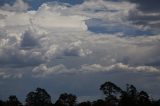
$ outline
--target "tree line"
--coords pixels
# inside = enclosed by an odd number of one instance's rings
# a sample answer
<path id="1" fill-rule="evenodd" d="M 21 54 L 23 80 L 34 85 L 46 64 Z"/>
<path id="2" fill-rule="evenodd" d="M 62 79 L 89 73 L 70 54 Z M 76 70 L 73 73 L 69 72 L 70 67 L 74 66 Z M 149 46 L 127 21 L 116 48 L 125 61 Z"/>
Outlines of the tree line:
<path id="1" fill-rule="evenodd" d="M 58 99 L 55 103 L 52 103 L 51 98 L 51 97 L 47 92 L 45 89 L 39 88 L 38 88 L 34 91 L 29 92 L 26 97 L 25 102 L 25 104 L 22 104 L 15 95 L 12 95 L 8 97 L 8 100 L 4 101 L 0 100 L 0 106 L 160 106 L 160 100 L 154 100 L 144 91 L 138 91 L 135 86 L 130 84 L 126 84 L 126 89 L 124 90 L 119 87 L 113 83 L 111 82 L 106 82 L 100 86 L 100 90 L 102 91 L 105 96 L 105 98 L 96 100 L 94 101 L 86 101 L 79 103 L 77 103 L 77 99 L 76 95 L 68 93 L 61 93 Z"/>

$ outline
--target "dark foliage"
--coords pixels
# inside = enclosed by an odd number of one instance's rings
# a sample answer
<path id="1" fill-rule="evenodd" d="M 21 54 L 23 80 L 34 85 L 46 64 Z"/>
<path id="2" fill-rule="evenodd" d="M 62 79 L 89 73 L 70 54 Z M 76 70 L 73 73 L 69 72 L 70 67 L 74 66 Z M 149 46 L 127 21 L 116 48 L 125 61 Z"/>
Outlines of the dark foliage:
<path id="1" fill-rule="evenodd" d="M 99 99 L 98 100 L 93 102 L 92 106 L 105 106 L 106 104 L 107 103 L 103 100 Z"/>
<path id="2" fill-rule="evenodd" d="M 0 106 L 5 106 L 5 101 L 0 100 Z"/>
<path id="3" fill-rule="evenodd" d="M 76 99 L 77 97 L 75 95 L 71 94 L 64 93 L 62 94 L 61 94 L 59 98 L 55 104 L 55 106 L 75 106 L 76 104 Z"/>
<path id="4" fill-rule="evenodd" d="M 51 101 L 51 97 L 44 89 L 38 88 L 37 87 L 36 91 L 32 92 L 29 92 L 27 95 L 26 100 L 26 104 L 24 105 L 29 106 L 50 106 L 52 104 Z"/>
<path id="5" fill-rule="evenodd" d="M 85 101 L 87 102 L 82 102 L 77 105 L 78 106 L 92 106 L 91 102 L 89 101 Z"/>
<path id="6" fill-rule="evenodd" d="M 106 82 L 100 86 L 100 89 L 106 96 L 110 97 L 111 95 L 112 97 L 116 95 L 115 94 L 122 92 L 121 88 L 120 88 L 113 83 L 111 82 Z"/>
<path id="7" fill-rule="evenodd" d="M 11 95 L 13 96 L 9 96 L 7 103 L 6 101 L 7 106 L 22 106 L 21 102 L 19 101 L 15 95 Z"/>
<path id="8" fill-rule="evenodd" d="M 8 100 L 4 101 L 0 100 L 0 106 L 160 106 L 160 100 L 155 100 L 151 99 L 148 94 L 144 91 L 137 91 L 136 87 L 133 85 L 127 84 L 125 90 L 123 90 L 112 82 L 106 82 L 100 86 L 100 90 L 104 93 L 105 97 L 104 99 L 99 99 L 95 101 L 91 102 L 89 101 L 78 103 L 76 101 L 77 97 L 75 95 L 66 93 L 61 94 L 56 102 L 54 103 L 51 102 L 51 96 L 47 93 L 45 89 L 39 88 L 38 88 L 34 91 L 28 93 L 26 97 L 26 103 L 23 105 L 18 99 L 15 95 L 9 96 Z"/>

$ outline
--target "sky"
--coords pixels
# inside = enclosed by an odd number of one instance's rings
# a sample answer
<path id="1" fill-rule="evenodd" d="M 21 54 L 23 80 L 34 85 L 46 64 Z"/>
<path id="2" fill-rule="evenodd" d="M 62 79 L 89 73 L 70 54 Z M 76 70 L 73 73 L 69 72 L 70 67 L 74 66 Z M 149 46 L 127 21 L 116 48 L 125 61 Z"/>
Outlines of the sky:
<path id="1" fill-rule="evenodd" d="M 154 98 L 160 98 L 160 48 L 160 0 L 81 0 L 0 0 L 0 99 L 6 99 L 10 95 L 16 95 L 20 100 L 24 101 L 27 93 L 34 90 L 38 87 L 46 89 L 51 96 L 54 103 L 59 95 L 60 94 L 66 92 L 77 95 L 79 101 L 88 100 L 92 100 L 96 98 L 103 98 L 104 96 L 99 90 L 100 85 L 106 81 L 110 81 L 123 88 L 124 88 L 127 83 L 135 85 L 140 90 L 145 90 Z"/>

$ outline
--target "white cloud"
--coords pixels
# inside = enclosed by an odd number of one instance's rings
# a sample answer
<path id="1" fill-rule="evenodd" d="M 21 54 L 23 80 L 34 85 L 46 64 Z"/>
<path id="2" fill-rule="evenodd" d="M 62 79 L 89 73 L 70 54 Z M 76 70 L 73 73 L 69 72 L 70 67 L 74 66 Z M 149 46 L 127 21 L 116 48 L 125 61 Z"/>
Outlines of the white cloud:
<path id="1" fill-rule="evenodd" d="M 83 20 L 89 19 L 85 16 L 76 15 L 69 15 L 61 13 L 61 11 L 58 11 L 54 9 L 59 7 L 57 6 L 50 6 L 46 4 L 44 4 L 36 11 L 29 11 L 21 13 L 16 12 L 16 11 L 11 12 L 6 10 L 7 11 L 1 10 L 0 9 L 0 14 L 6 18 L 1 19 L 0 22 L 1 24 L 2 22 L 1 28 L 5 29 L 7 28 L 10 32 L 12 31 L 16 32 L 20 32 L 20 31 L 16 29 L 21 29 L 21 32 L 30 28 L 34 30 L 36 30 L 36 28 L 39 32 L 39 30 L 56 31 L 58 30 L 63 31 L 67 30 L 68 31 L 70 30 L 71 32 L 74 28 L 75 31 L 80 31 L 87 30 L 87 26 L 85 25 L 85 21 Z M 69 8 L 66 7 L 64 11 L 65 11 Z"/>
<path id="2" fill-rule="evenodd" d="M 82 75 L 88 73 L 96 73 L 107 72 L 105 73 L 110 72 L 116 72 L 114 73 L 120 72 L 124 72 L 135 73 L 139 72 L 140 73 L 159 73 L 160 69 L 155 67 L 149 66 L 131 66 L 121 63 L 117 63 L 112 65 L 107 66 L 103 66 L 99 64 L 93 64 L 89 65 L 85 64 L 81 66 L 82 67 L 78 69 L 72 68 L 68 68 L 61 64 L 53 66 L 48 66 L 45 64 L 41 64 L 33 69 L 32 72 L 34 73 L 34 77 L 45 77 L 60 74 L 72 75 L 77 74 Z"/>
<path id="3" fill-rule="evenodd" d="M 88 49 L 83 49 L 81 46 L 82 41 L 81 43 L 81 41 L 77 41 L 72 43 L 67 47 L 66 46 L 66 50 L 64 50 L 64 55 L 69 56 L 86 56 L 92 53 L 93 52 Z"/>
<path id="4" fill-rule="evenodd" d="M 92 18 L 98 18 L 106 20 L 115 21 L 115 22 L 122 21 L 123 18 L 128 15 L 128 12 L 134 8 L 135 8 L 136 5 L 126 2 L 115 2 L 100 0 L 90 0 L 85 2 L 81 5 L 72 6 L 74 10 L 69 10 L 72 11 L 74 13 L 78 11 L 78 14 L 82 14 Z"/>
<path id="5" fill-rule="evenodd" d="M 82 66 L 82 70 L 84 70 L 90 72 L 97 72 L 104 71 L 102 72 L 115 71 L 121 71 L 136 72 L 159 72 L 159 69 L 151 66 L 132 66 L 126 65 L 122 63 L 118 63 L 108 66 L 103 66 L 99 64 L 85 65 Z"/>
<path id="6" fill-rule="evenodd" d="M 31 71 L 34 73 L 33 77 L 44 77 L 51 76 L 55 74 L 68 74 L 72 73 L 72 71 L 73 69 L 68 70 L 64 65 L 60 64 L 61 65 L 52 66 L 48 66 L 45 64 L 40 64 L 40 65 L 36 67 Z"/>
<path id="7" fill-rule="evenodd" d="M 23 77 L 23 73 L 16 70 L 14 70 L 7 68 L 0 68 L 0 78 L 5 79 L 21 79 Z M 10 73 L 11 70 L 15 72 L 14 73 Z"/>
<path id="8" fill-rule="evenodd" d="M 28 10 L 29 9 L 29 5 L 28 4 L 23 1 L 25 0 L 16 0 L 16 1 L 13 5 L 7 4 L 3 4 L 5 5 L 0 8 L 4 10 L 10 11 L 23 12 Z"/>
<path id="9" fill-rule="evenodd" d="M 46 4 L 43 4 L 38 10 L 35 15 L 35 17 L 33 17 L 33 23 L 34 23 L 38 26 L 50 29 L 55 28 L 56 28 L 57 31 L 58 29 L 59 28 L 68 29 L 72 28 L 70 29 L 81 30 L 87 30 L 87 26 L 85 25 L 84 20 L 88 19 L 86 18 L 88 17 L 77 15 L 69 15 L 61 13 L 61 11 L 56 9 L 59 8 L 59 6 L 53 5 L 53 7 Z M 61 8 L 65 8 L 62 10 L 65 11 L 69 8 L 65 7 L 61 7 Z"/>

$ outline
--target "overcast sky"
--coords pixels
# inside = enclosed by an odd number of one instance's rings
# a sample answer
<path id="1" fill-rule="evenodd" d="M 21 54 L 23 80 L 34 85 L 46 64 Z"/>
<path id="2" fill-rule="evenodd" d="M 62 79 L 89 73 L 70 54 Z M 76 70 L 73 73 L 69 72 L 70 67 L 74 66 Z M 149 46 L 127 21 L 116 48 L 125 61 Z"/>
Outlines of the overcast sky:
<path id="1" fill-rule="evenodd" d="M 99 90 L 99 86 L 106 81 L 111 81 L 117 84 L 118 86 L 123 87 L 128 83 L 133 84 L 140 90 L 145 90 L 154 98 L 160 97 L 160 48 L 160 0 L 132 0 L 132 3 L 128 0 L 1 0 L 0 3 L 0 99 L 6 99 L 9 95 L 13 94 L 18 96 L 23 102 L 28 92 L 33 90 L 37 87 L 45 88 L 51 95 L 54 102 L 60 93 L 67 92 L 77 95 L 79 100 L 99 98 L 103 98 L 103 94 Z"/>

